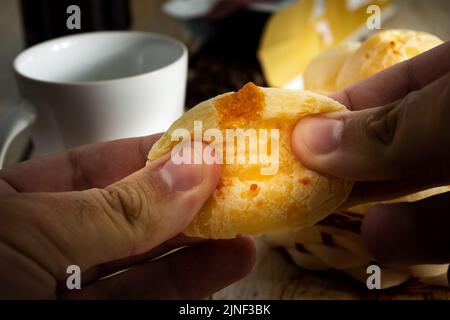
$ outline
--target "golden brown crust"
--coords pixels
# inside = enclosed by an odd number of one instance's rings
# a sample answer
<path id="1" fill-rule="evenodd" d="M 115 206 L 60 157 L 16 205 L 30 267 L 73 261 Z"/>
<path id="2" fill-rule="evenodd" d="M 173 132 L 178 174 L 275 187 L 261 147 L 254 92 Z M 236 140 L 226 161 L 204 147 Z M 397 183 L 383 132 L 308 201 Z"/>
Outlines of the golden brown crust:
<path id="1" fill-rule="evenodd" d="M 214 106 L 218 114 L 218 125 L 220 129 L 235 128 L 241 128 L 250 127 L 253 123 L 261 118 L 261 114 L 265 107 L 264 92 L 252 83 L 249 83 L 240 90 L 234 94 L 224 95 L 215 99 Z"/>
<path id="2" fill-rule="evenodd" d="M 347 58 L 338 75 L 336 81 L 336 90 L 339 90 L 370 76 L 400 62 L 404 61 L 433 48 L 443 43 L 438 37 L 427 33 L 409 30 L 402 30 L 389 30 L 378 33 L 369 38 L 352 54 Z"/>
<path id="3" fill-rule="evenodd" d="M 305 89 L 325 94 L 343 89 L 361 80 L 385 69 L 397 63 L 404 61 L 433 48 L 443 43 L 438 37 L 427 33 L 409 30 L 397 29 L 399 30 L 386 30 L 375 34 L 362 43 L 345 43 L 327 50 L 316 56 L 308 65 L 304 74 L 304 79 Z"/>
<path id="4" fill-rule="evenodd" d="M 152 148 L 149 154 L 149 160 L 153 160 L 170 151 L 178 142 L 171 142 L 171 133 L 178 128 L 184 128 L 193 133 L 193 121 L 202 121 L 204 131 L 210 128 L 218 128 L 222 130 L 228 127 L 263 129 L 278 129 L 280 137 L 279 142 L 279 169 L 276 175 L 261 175 L 261 168 L 265 165 L 257 164 L 224 164 L 219 185 L 185 232 L 189 235 L 210 238 L 231 238 L 237 235 L 255 235 L 269 231 L 295 229 L 316 223 L 338 207 L 348 196 L 352 186 L 352 182 L 320 174 L 304 167 L 292 154 L 290 144 L 290 136 L 295 123 L 301 118 L 310 114 L 347 110 L 344 106 L 324 96 L 305 91 L 286 90 L 271 88 L 260 88 L 250 84 L 237 93 L 228 93 L 201 103 L 179 118 Z M 235 108 L 231 115 L 226 108 Z M 241 108 L 247 108 L 253 112 L 245 112 Z M 234 112 L 241 114 L 238 118 L 233 116 Z"/>

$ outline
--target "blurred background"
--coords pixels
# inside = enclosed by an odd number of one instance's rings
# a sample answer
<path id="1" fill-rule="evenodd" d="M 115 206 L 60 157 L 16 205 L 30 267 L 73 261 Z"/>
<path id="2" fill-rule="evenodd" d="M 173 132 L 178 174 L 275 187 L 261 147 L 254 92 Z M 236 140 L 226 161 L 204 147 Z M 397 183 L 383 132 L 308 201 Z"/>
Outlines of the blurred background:
<path id="1" fill-rule="evenodd" d="M 83 26 L 81 32 L 100 30 L 137 30 L 165 34 L 183 41 L 189 49 L 189 67 L 186 97 L 186 110 L 199 102 L 224 92 L 237 90 L 249 81 L 261 86 L 273 86 L 291 88 L 302 88 L 302 72 L 310 60 L 324 49 L 348 40 L 362 40 L 378 30 L 369 30 L 366 25 L 368 4 L 375 3 L 381 8 L 381 29 L 404 28 L 432 33 L 445 41 L 450 40 L 450 0 L 393 0 L 375 1 L 353 0 L 186 0 L 71 0 L 0 0 L 0 118 L 19 100 L 12 70 L 12 63 L 16 55 L 25 48 L 45 40 L 79 31 L 73 31 L 65 29 L 66 9 L 69 4 L 78 4 L 81 9 Z M 283 254 L 264 253 L 264 248 L 259 247 L 260 252 L 255 270 L 248 278 L 217 293 L 214 298 L 309 298 L 379 298 L 382 294 L 355 290 L 354 286 L 338 276 L 331 281 L 297 268 L 292 264 L 287 264 Z M 17 151 L 11 157 L 16 161 L 30 157 L 33 148 L 25 131 L 17 143 Z M 448 298 L 448 291 L 432 291 L 432 298 Z M 399 293 L 382 293 L 385 298 L 404 297 Z M 427 297 L 422 294 L 413 297 L 420 298 Z"/>
<path id="2" fill-rule="evenodd" d="M 270 64 L 266 61 L 258 61 L 257 52 L 261 42 L 263 32 L 270 17 L 280 10 L 290 10 L 288 6 L 297 4 L 297 0 L 185 0 L 171 1 L 163 0 L 110 0 L 86 1 L 74 0 L 70 1 L 34 0 L 1 0 L 0 8 L 0 117 L 17 98 L 17 92 L 14 84 L 11 64 L 18 53 L 28 46 L 44 40 L 73 32 L 61 27 L 67 17 L 65 10 L 69 4 L 79 4 L 81 8 L 83 25 L 82 31 L 126 29 L 154 32 L 170 35 L 184 42 L 188 46 L 190 54 L 190 65 L 186 105 L 188 108 L 205 99 L 220 93 L 237 89 L 250 80 L 261 86 L 268 84 L 262 72 L 261 63 Z M 383 9 L 393 4 L 396 9 L 388 8 L 382 14 L 382 29 L 397 28 L 407 28 L 433 33 L 445 41 L 450 38 L 450 2 L 445 0 L 394 0 L 392 1 L 379 1 Z M 338 22 L 330 22 L 336 35 L 343 29 L 342 34 L 331 42 L 337 43 L 350 37 L 357 40 L 366 37 L 370 31 L 358 32 L 365 23 L 364 19 L 356 19 L 359 4 L 364 11 L 370 1 L 358 0 L 349 1 L 333 0 L 328 4 L 342 3 L 342 8 L 333 7 L 334 15 L 327 18 L 332 19 L 336 16 L 343 18 Z M 310 49 L 315 45 L 302 33 L 309 28 L 305 17 L 294 23 L 286 21 L 285 28 L 296 28 L 295 33 L 298 39 L 304 38 L 302 55 L 309 58 L 315 55 L 317 49 Z M 288 36 L 282 30 L 274 30 L 275 35 L 265 41 L 266 51 L 270 51 L 270 47 L 279 45 L 278 41 L 289 41 Z M 316 5 L 310 15 L 318 15 L 327 1 L 300 0 Z M 345 10 L 347 3 L 353 3 L 354 10 Z M 280 84 L 277 78 L 271 85 Z M 277 29 L 284 26 L 272 26 Z M 352 21 L 345 24 L 341 21 Z M 275 65 L 279 61 L 272 61 Z"/>

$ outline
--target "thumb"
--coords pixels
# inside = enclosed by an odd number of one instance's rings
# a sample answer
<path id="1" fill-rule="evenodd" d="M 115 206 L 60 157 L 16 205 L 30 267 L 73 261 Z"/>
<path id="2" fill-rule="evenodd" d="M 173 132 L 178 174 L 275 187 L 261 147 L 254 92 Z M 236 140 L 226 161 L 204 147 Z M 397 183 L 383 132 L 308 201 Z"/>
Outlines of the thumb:
<path id="1" fill-rule="evenodd" d="M 148 162 L 145 168 L 110 186 L 101 191 L 110 210 L 119 214 L 126 222 L 126 226 L 132 228 L 135 245 L 132 254 L 138 254 L 146 251 L 182 232 L 186 228 L 217 186 L 220 174 L 220 166 L 216 164 L 206 164 L 204 160 L 199 164 L 178 164 L 173 161 L 168 153 L 167 155 L 153 162 Z M 189 141 L 180 147 L 184 150 L 189 147 L 193 155 L 202 151 L 198 149 Z M 198 155 L 202 160 L 202 155 Z"/>
<path id="2" fill-rule="evenodd" d="M 299 122 L 294 129 L 291 142 L 294 154 L 307 166 L 317 171 L 336 176 L 357 181 L 368 180 L 385 180 L 399 178 L 429 165 L 435 161 L 442 161 L 443 165 L 450 156 L 450 136 L 447 131 L 450 126 L 450 73 L 418 91 L 412 92 L 403 99 L 384 106 L 349 112 L 332 113 L 319 116 L 306 117 Z"/>
<path id="3" fill-rule="evenodd" d="M 91 189 L 79 192 L 51 193 L 31 195 L 39 212 L 44 211 L 49 214 L 38 216 L 44 219 L 40 236 L 47 243 L 52 244 L 39 251 L 45 252 L 41 264 L 45 265 L 51 262 L 47 269 L 58 278 L 65 278 L 66 266 L 75 264 L 86 270 L 96 265 L 146 252 L 178 234 L 184 230 L 214 190 L 219 180 L 220 166 L 216 164 L 206 164 L 204 160 L 199 164 L 175 164 L 168 155 L 148 164 L 142 169 L 120 181 L 103 189 Z M 64 258 L 59 261 L 48 261 L 47 256 Z"/>

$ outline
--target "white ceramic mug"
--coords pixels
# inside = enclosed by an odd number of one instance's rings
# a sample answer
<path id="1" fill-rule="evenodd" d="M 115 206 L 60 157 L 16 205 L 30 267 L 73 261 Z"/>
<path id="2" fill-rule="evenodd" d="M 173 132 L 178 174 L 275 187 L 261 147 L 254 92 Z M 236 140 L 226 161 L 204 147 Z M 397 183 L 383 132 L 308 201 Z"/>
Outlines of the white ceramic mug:
<path id="1" fill-rule="evenodd" d="M 2 168 L 6 152 L 15 136 L 31 125 L 31 135 L 37 154 L 48 154 L 78 145 L 134 136 L 141 136 L 166 130 L 171 123 L 183 113 L 187 72 L 187 50 L 182 43 L 165 36 L 140 32 L 96 32 L 64 37 L 41 43 L 22 52 L 14 61 L 14 69 L 22 102 L 0 121 L 0 166 Z"/>

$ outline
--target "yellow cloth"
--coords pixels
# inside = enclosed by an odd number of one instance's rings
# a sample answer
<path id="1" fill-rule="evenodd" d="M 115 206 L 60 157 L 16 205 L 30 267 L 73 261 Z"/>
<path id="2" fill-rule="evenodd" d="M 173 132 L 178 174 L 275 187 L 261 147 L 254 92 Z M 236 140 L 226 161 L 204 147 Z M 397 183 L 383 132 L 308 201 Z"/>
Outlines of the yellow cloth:
<path id="1" fill-rule="evenodd" d="M 366 21 L 372 13 L 366 13 L 368 5 L 375 4 L 382 9 L 387 8 L 391 2 L 387 0 L 374 1 L 324 0 L 298 0 L 298 1 L 274 14 L 268 21 L 263 34 L 258 52 L 258 57 L 262 66 L 265 77 L 270 86 L 283 87 L 302 74 L 306 66 L 313 57 L 323 50 L 339 43 L 361 30 L 366 29 Z M 351 4 L 360 3 L 360 6 L 352 6 Z"/>

